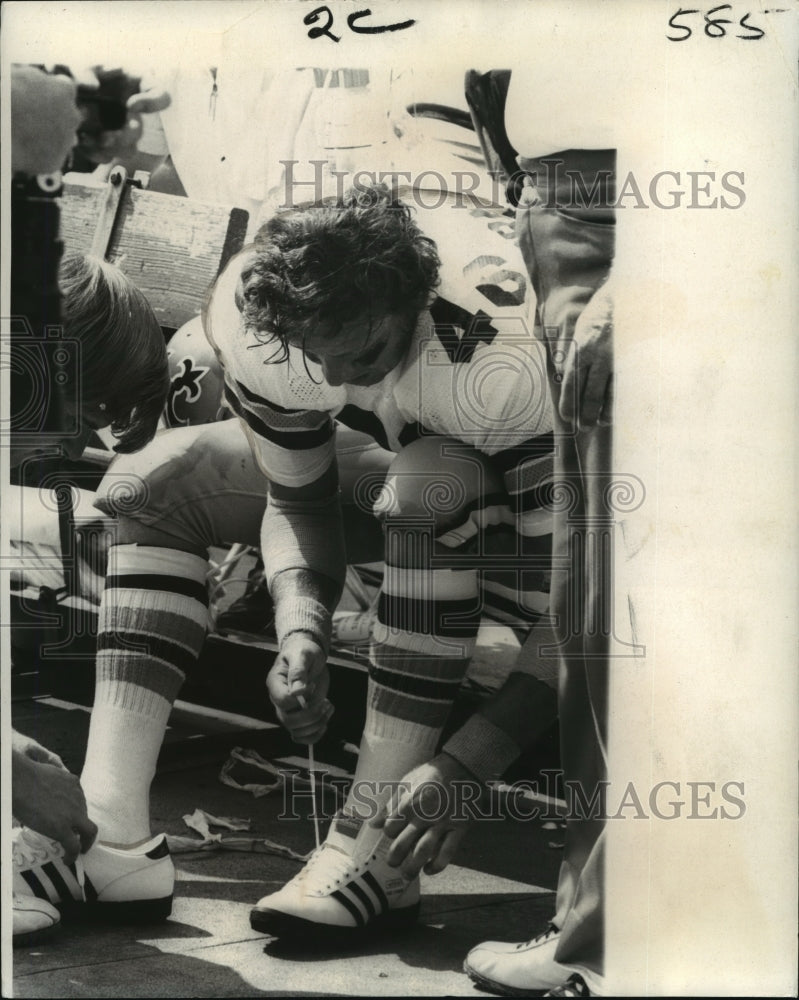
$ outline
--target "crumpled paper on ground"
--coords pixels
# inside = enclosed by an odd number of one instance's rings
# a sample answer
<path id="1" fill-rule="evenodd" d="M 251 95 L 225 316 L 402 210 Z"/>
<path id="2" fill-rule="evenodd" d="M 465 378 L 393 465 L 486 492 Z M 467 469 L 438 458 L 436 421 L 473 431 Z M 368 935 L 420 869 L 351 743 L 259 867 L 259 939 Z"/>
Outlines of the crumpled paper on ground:
<path id="1" fill-rule="evenodd" d="M 220 827 L 235 832 L 250 831 L 251 820 L 233 817 L 217 817 L 197 807 L 194 812 L 183 816 L 184 823 L 199 834 L 202 839 L 198 840 L 192 837 L 177 835 L 168 835 L 167 839 L 171 853 L 183 853 L 193 851 L 220 850 L 256 853 L 268 853 L 304 862 L 308 860 L 312 851 L 304 855 L 269 839 L 250 836 L 246 837 L 225 837 L 220 833 L 211 833 L 211 827 Z"/>
<path id="2" fill-rule="evenodd" d="M 222 783 L 238 790 L 247 791 L 257 798 L 265 795 L 284 785 L 284 776 L 276 767 L 253 750 L 239 747 L 231 749 L 229 758 L 222 767 L 219 778 Z"/>
<path id="3" fill-rule="evenodd" d="M 345 797 L 345 790 L 326 779 L 329 775 L 330 767 L 320 767 L 306 773 L 298 770 L 294 767 L 279 769 L 252 749 L 234 747 L 220 772 L 219 780 L 230 787 L 247 792 L 258 798 L 284 786 L 286 782 L 286 774 L 290 775 L 291 787 L 310 788 L 312 782 L 320 793 L 334 796 L 337 803 Z"/>

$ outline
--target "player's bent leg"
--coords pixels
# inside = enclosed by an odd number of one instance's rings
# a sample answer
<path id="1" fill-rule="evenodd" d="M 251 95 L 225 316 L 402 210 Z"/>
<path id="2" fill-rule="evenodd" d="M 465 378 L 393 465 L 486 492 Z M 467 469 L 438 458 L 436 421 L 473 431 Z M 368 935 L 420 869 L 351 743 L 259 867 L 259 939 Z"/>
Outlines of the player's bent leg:
<path id="1" fill-rule="evenodd" d="M 281 890 L 261 899 L 251 913 L 252 928 L 275 936 L 316 935 L 352 937 L 382 927 L 413 923 L 419 908 L 419 883 L 385 861 L 391 841 L 367 822 L 385 802 L 392 784 L 432 757 L 472 653 L 481 616 L 476 569 L 435 566 L 436 538 L 463 521 L 463 510 L 502 487 L 484 457 L 467 446 L 442 438 L 425 438 L 407 447 L 391 464 L 383 491 L 375 506 L 385 532 L 385 573 L 375 634 L 371 647 L 366 720 L 352 789 L 340 814 L 334 819 L 326 841 L 299 874 Z"/>
<path id="2" fill-rule="evenodd" d="M 197 663 L 207 630 L 207 547 L 236 541 L 258 546 L 268 488 L 237 420 L 165 431 L 141 452 L 116 459 L 98 490 L 97 506 L 115 520 L 115 544 L 111 547 L 99 618 L 96 692 L 82 782 L 90 813 L 100 829 L 97 845 L 84 857 L 88 898 L 97 905 L 127 916 L 168 916 L 174 876 L 164 837 L 150 837 L 149 792 L 171 707 L 185 678 Z M 386 468 L 385 452 L 373 456 L 365 441 L 345 437 L 353 475 Z"/>

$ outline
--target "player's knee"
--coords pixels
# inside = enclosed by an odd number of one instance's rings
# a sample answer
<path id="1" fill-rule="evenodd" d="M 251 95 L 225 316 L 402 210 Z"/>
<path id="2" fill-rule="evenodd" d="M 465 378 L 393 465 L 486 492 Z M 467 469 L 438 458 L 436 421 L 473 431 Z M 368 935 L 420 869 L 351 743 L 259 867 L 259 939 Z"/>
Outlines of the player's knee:
<path id="1" fill-rule="evenodd" d="M 479 502 L 480 498 L 503 489 L 502 483 L 486 456 L 470 446 L 451 438 L 436 436 L 428 436 L 419 439 L 403 449 L 391 463 L 384 486 L 374 506 L 374 513 L 381 519 L 400 517 L 419 518 L 421 524 L 433 521 L 440 527 L 460 518 L 469 505 Z"/>
<path id="2" fill-rule="evenodd" d="M 206 550 L 200 539 L 195 540 L 186 536 L 192 520 L 175 514 L 173 518 L 163 512 L 170 507 L 164 501 L 164 485 L 170 481 L 170 464 L 176 478 L 178 471 L 178 462 L 159 462 L 159 438 L 139 452 L 117 456 L 107 471 L 97 490 L 94 506 L 113 519 L 113 533 L 112 544 L 135 544 L 176 548 L 203 554 Z M 182 522 L 178 530 L 171 522 L 177 518 Z"/>

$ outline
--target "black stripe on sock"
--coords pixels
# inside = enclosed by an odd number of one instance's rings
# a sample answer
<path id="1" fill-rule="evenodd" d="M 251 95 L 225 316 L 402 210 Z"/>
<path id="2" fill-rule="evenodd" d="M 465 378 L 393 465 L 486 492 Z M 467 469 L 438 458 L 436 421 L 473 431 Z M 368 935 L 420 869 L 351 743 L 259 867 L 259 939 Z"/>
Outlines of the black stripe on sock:
<path id="1" fill-rule="evenodd" d="M 330 895 L 348 910 L 355 920 L 358 927 L 364 926 L 366 922 L 362 914 L 356 905 L 341 891 L 335 891 Z"/>
<path id="2" fill-rule="evenodd" d="M 430 569 L 484 568 L 486 561 L 493 567 L 485 572 L 506 568 L 511 571 L 542 570 L 551 568 L 553 537 L 551 532 L 535 535 L 522 535 L 513 525 L 503 524 L 487 525 L 460 545 L 452 547 L 439 544 L 430 561 Z M 401 569 L 391 558 L 391 552 L 386 565 Z M 530 560 L 538 560 L 531 564 Z"/>
<path id="3" fill-rule="evenodd" d="M 117 632 L 99 632 L 97 639 L 97 652 L 108 651 L 125 651 L 141 653 L 163 660 L 181 670 L 184 674 L 190 672 L 197 662 L 197 655 L 183 647 L 163 638 L 134 632 Z"/>
<path id="4" fill-rule="evenodd" d="M 47 875 L 56 890 L 60 899 L 65 902 L 72 901 L 74 897 L 67 884 L 54 862 L 49 862 L 42 867 L 43 873 Z"/>
<path id="5" fill-rule="evenodd" d="M 537 435 L 520 444 L 496 453 L 491 456 L 491 463 L 499 472 L 504 473 L 519 465 L 531 460 L 538 460 L 554 453 L 555 447 L 554 432 L 549 432 Z"/>
<path id="6" fill-rule="evenodd" d="M 388 899 L 374 876 L 371 872 L 366 871 L 361 879 L 368 885 L 379 901 L 382 910 L 386 911 L 389 907 Z"/>
<path id="7" fill-rule="evenodd" d="M 20 873 L 22 877 L 26 882 L 35 896 L 46 901 L 50 901 L 48 893 L 38 878 L 29 870 L 25 870 Z"/>
<path id="8" fill-rule="evenodd" d="M 347 887 L 362 903 L 367 913 L 372 917 L 377 916 L 377 911 L 375 905 L 371 899 L 361 887 L 357 883 L 353 881 Z"/>
<path id="9" fill-rule="evenodd" d="M 374 682 L 389 690 L 402 694 L 409 694 L 433 702 L 451 702 L 455 696 L 461 682 L 460 678 L 448 681 L 436 680 L 421 678 L 403 673 L 394 672 L 370 663 L 368 670 L 370 676 Z M 404 653 L 406 657 L 420 654 Z"/>
<path id="10" fill-rule="evenodd" d="M 443 638 L 474 638 L 479 628 L 481 613 L 481 603 L 479 598 L 473 597 L 466 600 L 453 600 L 425 601 L 390 595 L 381 592 L 379 599 L 378 612 L 379 621 L 389 627 L 424 635 L 433 635 Z"/>
<path id="11" fill-rule="evenodd" d="M 105 588 L 120 588 L 161 591 L 182 595 L 196 600 L 207 607 L 208 603 L 207 589 L 204 581 L 200 582 L 183 577 L 159 574 L 126 573 L 107 576 Z"/>

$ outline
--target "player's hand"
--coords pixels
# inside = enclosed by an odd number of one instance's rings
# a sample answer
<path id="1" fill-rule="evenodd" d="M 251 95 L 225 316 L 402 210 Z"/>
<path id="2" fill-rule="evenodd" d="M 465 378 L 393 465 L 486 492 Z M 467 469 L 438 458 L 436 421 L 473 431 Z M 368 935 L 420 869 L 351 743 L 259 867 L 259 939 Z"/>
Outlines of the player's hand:
<path id="1" fill-rule="evenodd" d="M 12 153 L 12 170 L 32 176 L 60 171 L 77 140 L 76 132 L 82 121 L 82 115 L 76 104 L 76 84 L 67 76 L 49 74 L 33 66 L 17 65 L 12 68 L 11 79 Z"/>
<path id="2" fill-rule="evenodd" d="M 606 285 L 596 291 L 583 310 L 576 322 L 573 339 L 566 346 L 566 356 L 560 368 L 562 377 L 559 410 L 561 418 L 570 423 L 575 423 L 580 430 L 609 425 L 613 423 L 613 297 L 611 289 Z"/>
<path id="3" fill-rule="evenodd" d="M 416 877 L 422 869 L 430 876 L 443 871 L 451 861 L 467 829 L 470 816 L 469 802 L 476 802 L 484 790 L 469 771 L 448 754 L 441 754 L 431 761 L 416 768 L 402 779 L 400 792 L 369 822 L 372 826 L 382 828 L 387 837 L 394 840 L 385 858 L 392 867 L 400 867 L 408 878 Z"/>
<path id="4" fill-rule="evenodd" d="M 77 777 L 63 768 L 46 763 L 40 763 L 22 754 L 15 754 L 12 775 L 12 813 L 19 822 L 43 835 L 58 841 L 63 847 L 65 860 L 70 864 L 81 852 L 85 853 L 92 845 L 97 835 L 97 827 L 88 817 L 84 794 Z"/>
<path id="5" fill-rule="evenodd" d="M 142 115 L 162 111 L 169 107 L 172 98 L 162 86 L 151 86 L 138 92 L 139 80 L 124 74 L 125 83 L 117 86 L 128 93 L 124 101 L 127 113 L 124 125 L 118 130 L 105 130 L 96 135 L 81 134 L 80 151 L 91 161 L 98 164 L 108 164 L 115 160 L 124 160 L 134 154 L 142 134 Z M 100 82 L 107 73 L 121 73 L 117 70 L 108 71 L 101 67 L 95 67 L 90 70 L 82 70 L 77 75 L 78 83 L 84 88 L 84 93 L 100 89 Z M 138 89 L 135 93 L 129 94 L 132 88 Z"/>
<path id="6" fill-rule="evenodd" d="M 267 688 L 279 720 L 287 729 L 296 743 L 314 744 L 323 736 L 334 710 L 327 698 L 329 686 L 329 673 L 326 663 L 326 654 L 313 637 L 307 632 L 292 632 L 284 639 L 278 656 L 267 678 Z"/>
<path id="7" fill-rule="evenodd" d="M 60 756 L 40 744 L 33 738 L 12 730 L 12 749 L 34 761 L 47 764 L 66 770 L 66 766 Z"/>

